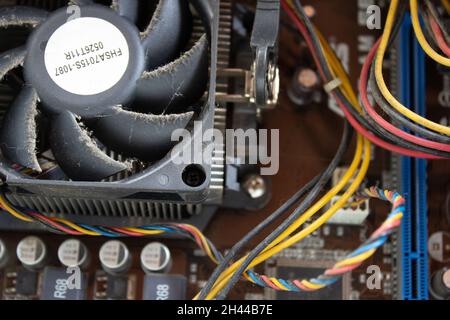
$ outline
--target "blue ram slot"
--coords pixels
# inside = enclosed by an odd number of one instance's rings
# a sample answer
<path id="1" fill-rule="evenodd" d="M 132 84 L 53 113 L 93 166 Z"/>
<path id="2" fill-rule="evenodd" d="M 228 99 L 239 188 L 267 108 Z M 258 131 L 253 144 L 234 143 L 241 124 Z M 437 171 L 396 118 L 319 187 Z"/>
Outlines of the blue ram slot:
<path id="1" fill-rule="evenodd" d="M 400 271 L 401 287 L 401 298 L 409 300 L 413 298 L 413 276 L 412 278 L 413 269 L 411 257 L 412 251 L 412 200 L 410 196 L 412 193 L 412 160 L 408 157 L 401 157 L 401 191 L 406 200 L 404 217 L 403 218 L 400 238 L 401 248 L 400 263 L 401 267 Z M 398 93 L 400 102 L 405 105 L 411 105 L 411 97 L 410 54 L 410 41 L 411 25 L 409 17 L 405 17 L 399 35 L 397 58 L 398 64 Z"/>
<path id="2" fill-rule="evenodd" d="M 416 263 L 417 267 L 416 272 L 416 299 L 428 299 L 428 266 L 427 241 L 428 237 L 427 218 L 427 161 L 423 159 L 415 159 L 415 197 L 416 241 Z M 426 89 L 425 54 L 415 36 L 413 38 L 414 66 L 414 104 L 416 113 L 424 117 L 426 116 Z"/>
<path id="3" fill-rule="evenodd" d="M 401 189 L 407 200 L 405 214 L 403 221 L 400 239 L 401 243 L 401 298 L 405 300 L 421 300 L 428 299 L 428 273 L 427 250 L 427 212 L 426 161 L 421 159 L 414 159 L 407 157 L 401 157 Z M 406 15 L 399 35 L 398 66 L 399 99 L 406 106 L 414 105 L 414 111 L 422 115 L 426 114 L 425 97 L 425 56 L 412 31 L 410 16 Z M 411 66 L 415 70 L 411 75 Z"/>

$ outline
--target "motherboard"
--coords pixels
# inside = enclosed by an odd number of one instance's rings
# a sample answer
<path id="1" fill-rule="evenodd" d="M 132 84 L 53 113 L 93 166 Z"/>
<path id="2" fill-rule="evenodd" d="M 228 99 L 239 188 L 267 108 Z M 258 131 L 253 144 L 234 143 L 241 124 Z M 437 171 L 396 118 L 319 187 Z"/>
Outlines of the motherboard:
<path id="1" fill-rule="evenodd" d="M 346 73 L 359 102 L 361 70 L 384 31 L 395 0 L 302 1 L 299 9 L 294 1 L 207 0 L 113 1 L 69 1 L 57 0 L 0 0 L 0 53 L 7 52 L 0 57 L 0 113 L 3 123 L 0 135 L 2 188 L 0 228 L 0 300 L 187 300 L 206 289 L 217 266 L 233 247 L 299 190 L 318 176 L 335 158 L 348 118 L 332 95 L 342 83 L 325 83 L 310 46 L 294 21 L 313 24 L 326 54 L 326 42 Z M 391 151 L 372 143 L 368 148 L 370 164 L 358 187 L 337 210 L 316 229 L 317 217 L 333 209 L 358 177 L 342 182 L 353 165 L 354 153 L 359 147 L 359 134 L 354 132 L 329 180 L 324 181 L 318 195 L 337 190 L 327 203 L 286 236 L 283 242 L 303 231 L 307 236 L 259 262 L 227 293 L 219 297 L 235 300 L 450 300 L 450 174 L 449 149 L 413 148 L 401 141 L 393 146 L 427 154 L 429 158 Z M 389 40 L 382 67 L 390 92 L 413 112 L 448 129 L 450 124 L 450 67 L 427 57 L 415 35 L 414 10 L 399 4 L 395 33 Z M 271 140 L 265 151 L 272 161 L 245 163 L 253 143 L 260 146 L 268 136 L 243 136 L 248 143 L 242 154 L 227 154 L 228 141 L 211 140 L 198 146 L 208 160 L 205 165 L 176 163 L 168 156 L 176 144 L 169 141 L 173 130 L 202 133 L 210 129 L 223 136 L 230 130 L 267 132 Z M 391 203 L 362 195 L 370 187 L 397 192 L 404 199 L 401 222 L 375 242 L 373 237 L 386 222 L 397 197 Z M 431 28 L 438 26 L 448 50 L 450 29 L 448 1 L 419 1 L 424 18 L 430 16 Z M 250 253 L 294 211 L 294 207 L 272 221 L 240 248 L 240 253 L 228 265 Z M 353 253 L 363 244 L 377 246 L 374 251 L 337 278 L 329 276 L 342 262 L 359 256 Z M 14 71 L 2 72 L 8 55 L 17 54 Z M 395 118 L 388 123 L 408 133 L 412 132 Z M 66 22 L 65 17 L 79 9 L 82 16 Z M 446 133 L 431 142 L 444 146 Z M 268 168 L 276 169 L 273 174 L 262 174 Z M 63 58 L 57 54 L 71 46 Z M 391 116 L 381 109 L 381 119 Z M 289 279 L 313 279 L 306 283 Z M 30 112 L 37 120 L 31 124 Z"/>

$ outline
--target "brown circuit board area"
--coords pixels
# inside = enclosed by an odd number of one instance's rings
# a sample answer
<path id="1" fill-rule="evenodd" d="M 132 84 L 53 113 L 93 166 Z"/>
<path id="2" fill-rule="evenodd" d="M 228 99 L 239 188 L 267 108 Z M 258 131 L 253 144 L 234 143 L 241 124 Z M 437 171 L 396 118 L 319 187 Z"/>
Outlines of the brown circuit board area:
<path id="1" fill-rule="evenodd" d="M 328 108 L 328 98 L 324 95 L 321 102 L 300 108 L 293 105 L 286 94 L 296 69 L 303 67 L 314 68 L 303 42 L 286 15 L 282 14 L 279 47 L 279 64 L 281 76 L 281 90 L 279 104 L 275 109 L 263 113 L 262 128 L 280 129 L 280 168 L 278 174 L 271 178 L 271 201 L 263 210 L 251 212 L 220 209 L 206 229 L 204 234 L 224 253 L 250 230 L 276 209 L 295 192 L 325 168 L 334 156 L 341 137 L 343 120 Z M 390 206 L 374 200 L 370 205 L 370 214 L 362 226 L 349 226 L 328 224 L 316 232 L 303 243 L 260 266 L 257 270 L 270 275 L 304 277 L 317 275 L 338 258 L 354 249 L 382 223 L 388 212 Z M 393 299 L 398 298 L 399 267 L 397 257 L 398 244 L 394 237 L 368 261 L 350 275 L 344 277 L 337 290 L 333 289 L 308 295 L 280 295 L 269 290 L 264 290 L 245 282 L 240 283 L 230 294 L 229 299 L 274 299 L 278 298 L 301 299 Z M 360 44 L 360 36 L 376 39 L 378 31 L 370 31 L 358 22 L 359 16 L 365 13 L 365 8 L 360 0 L 342 1 L 337 0 L 315 1 L 303 1 L 315 9 L 313 21 L 327 38 L 343 55 L 354 86 L 357 86 L 362 61 L 368 49 Z M 187 241 L 158 239 L 170 248 L 173 260 L 171 273 L 185 275 L 188 282 L 187 298 L 193 297 L 200 289 L 214 269 L 213 263 L 198 250 L 194 244 Z M 428 163 L 428 229 L 430 235 L 436 232 L 450 232 L 448 217 L 447 198 L 450 192 L 450 165 L 447 160 Z M 450 120 L 450 109 L 442 106 L 439 97 L 445 86 L 443 77 L 430 62 L 427 66 L 427 104 L 430 118 L 436 121 Z M 395 185 L 398 173 L 392 166 L 392 159 L 389 153 L 376 148 L 374 153 L 366 183 L 372 185 Z M 134 299 L 142 299 L 142 280 L 144 275 L 139 262 L 140 250 L 153 239 L 124 239 L 133 256 L 133 265 L 129 273 L 136 276 Z M 91 253 L 93 259 L 88 271 L 89 283 L 88 298 L 94 298 L 94 275 L 101 267 L 97 257 L 99 248 L 107 239 L 81 238 Z M 58 265 L 56 252 L 59 244 L 68 237 L 46 234 L 39 234 L 48 247 L 51 259 L 48 265 Z M 367 268 L 372 265 L 379 266 L 382 276 L 380 289 L 368 289 L 366 282 L 368 277 Z M 0 236 L 11 248 L 29 233 L 13 233 L 1 232 Z M 450 261 L 442 262 L 429 258 L 430 274 L 446 266 L 450 267 Z M 347 166 L 353 158 L 354 143 L 341 166 Z M 270 229 L 252 241 L 246 249 L 250 249 L 261 241 Z M 238 1 L 253 6 L 254 0 Z M 378 1 L 381 6 L 386 1 Z M 281 220 L 271 226 L 276 227 Z"/>

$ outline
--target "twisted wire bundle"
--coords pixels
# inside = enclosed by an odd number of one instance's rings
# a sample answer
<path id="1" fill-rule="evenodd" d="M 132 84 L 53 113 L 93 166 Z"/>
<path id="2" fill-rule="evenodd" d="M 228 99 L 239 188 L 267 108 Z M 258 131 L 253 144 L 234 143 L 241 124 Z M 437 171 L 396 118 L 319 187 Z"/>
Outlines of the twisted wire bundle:
<path id="1" fill-rule="evenodd" d="M 53 217 L 49 217 L 39 213 L 26 209 L 17 208 L 10 203 L 2 193 L 0 196 L 0 206 L 6 211 L 15 217 L 26 222 L 38 222 L 54 233 L 65 234 L 76 236 L 101 236 L 113 238 L 128 237 L 143 237 L 155 235 L 170 234 L 188 238 L 195 242 L 208 256 L 213 262 L 217 263 L 222 260 L 222 256 L 210 240 L 203 235 L 201 231 L 194 226 L 187 224 L 171 223 L 157 224 L 145 226 L 133 227 L 118 227 L 98 226 L 76 223 L 63 218 Z"/>
<path id="2" fill-rule="evenodd" d="M 357 249 L 316 278 L 297 280 L 288 280 L 261 275 L 251 271 L 247 271 L 246 278 L 253 283 L 266 288 L 270 288 L 279 291 L 290 291 L 299 292 L 303 291 L 307 292 L 319 290 L 338 281 L 343 275 L 352 271 L 357 268 L 365 261 L 373 255 L 387 240 L 390 235 L 400 226 L 405 208 L 405 200 L 400 194 L 390 191 L 385 191 L 374 187 L 365 190 L 365 194 L 370 197 L 388 201 L 393 205 L 392 210 L 385 221 L 371 236 L 368 240 Z"/>

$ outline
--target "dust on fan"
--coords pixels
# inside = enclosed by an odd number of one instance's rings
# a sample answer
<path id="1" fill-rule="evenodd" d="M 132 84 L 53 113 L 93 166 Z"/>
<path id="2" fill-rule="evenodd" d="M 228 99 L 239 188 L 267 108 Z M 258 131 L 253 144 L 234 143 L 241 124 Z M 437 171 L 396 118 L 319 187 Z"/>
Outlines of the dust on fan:
<path id="1" fill-rule="evenodd" d="M 3 156 L 12 163 L 40 172 L 37 156 L 37 132 L 36 117 L 40 112 L 50 125 L 48 132 L 49 145 L 58 164 L 70 179 L 81 181 L 98 181 L 129 169 L 129 164 L 111 158 L 96 144 L 97 139 L 103 145 L 128 157 L 150 162 L 160 159 L 166 155 L 173 146 L 171 135 L 173 130 L 186 127 L 195 114 L 193 105 L 199 102 L 206 89 L 208 80 L 208 35 L 203 35 L 187 52 L 181 53 L 189 38 L 192 18 L 188 0 L 160 0 L 147 27 L 141 31 L 136 26 L 138 18 L 138 0 L 114 0 L 110 8 L 85 1 L 73 1 L 79 4 L 80 16 L 70 20 L 70 11 L 64 8 L 51 13 L 31 7 L 0 8 L 0 28 L 23 26 L 34 28 L 27 43 L 22 47 L 13 49 L 0 55 L 0 81 L 10 71 L 23 65 L 24 83 L 20 92 L 6 113 L 0 133 L 0 145 Z M 121 43 L 120 60 L 108 59 L 108 53 L 117 54 L 114 50 Z M 54 68 L 61 68 L 61 74 L 52 74 Z M 79 48 L 88 50 L 80 55 Z"/>

